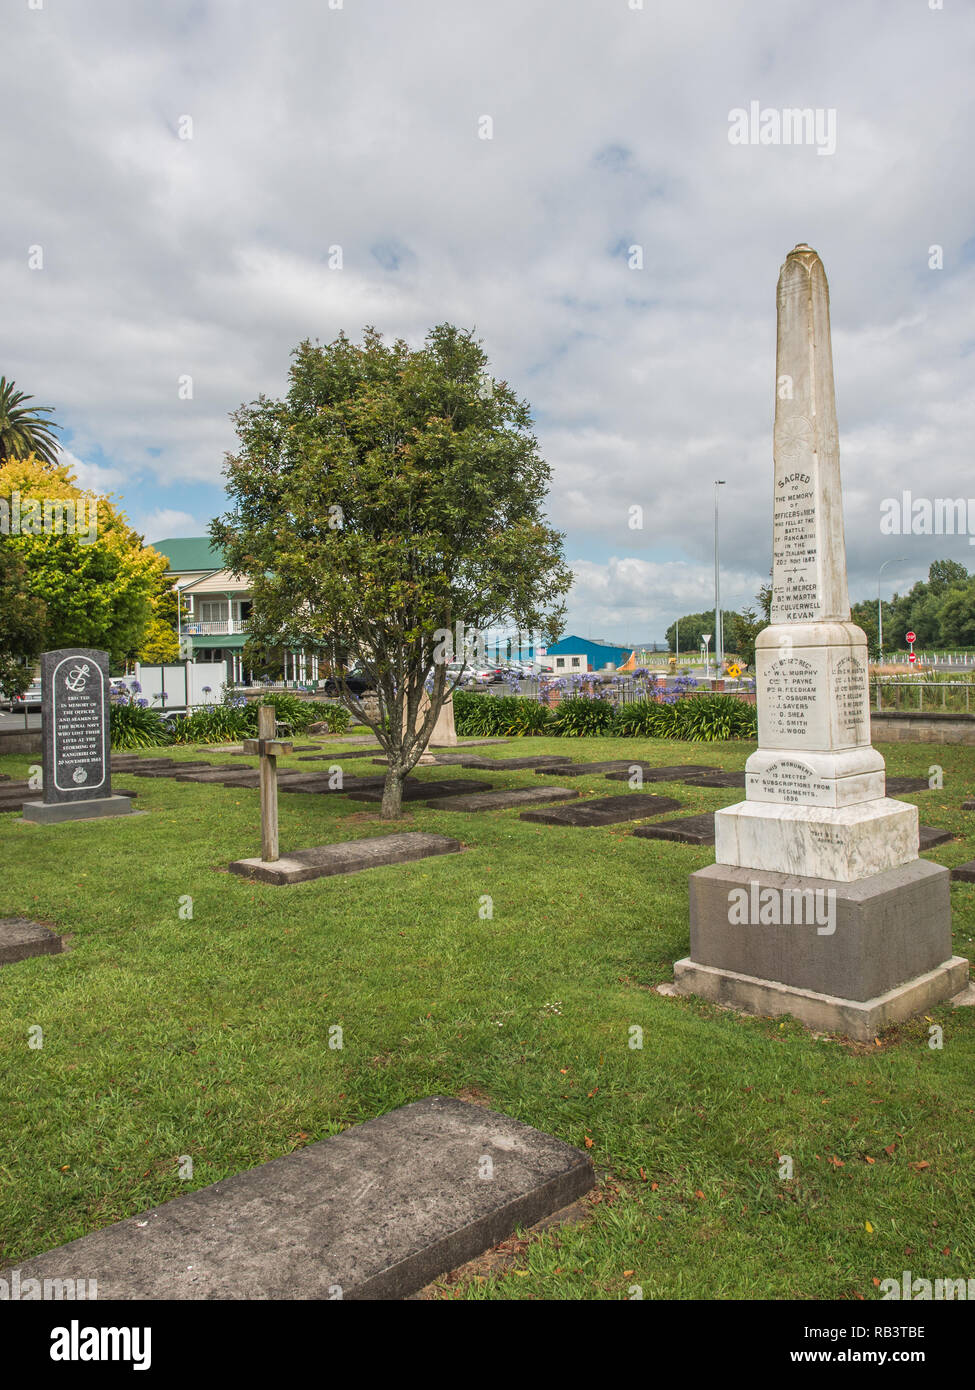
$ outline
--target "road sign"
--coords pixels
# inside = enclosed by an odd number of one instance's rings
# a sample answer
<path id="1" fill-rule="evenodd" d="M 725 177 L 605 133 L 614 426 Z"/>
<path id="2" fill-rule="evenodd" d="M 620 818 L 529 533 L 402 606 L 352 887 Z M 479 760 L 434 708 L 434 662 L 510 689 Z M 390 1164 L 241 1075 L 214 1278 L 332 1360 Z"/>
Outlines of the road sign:
<path id="1" fill-rule="evenodd" d="M 906 635 L 906 640 L 909 644 L 913 644 L 917 640 L 914 631 L 909 631 Z"/>
<path id="2" fill-rule="evenodd" d="M 908 657 L 909 663 L 916 663 L 918 659 L 915 653 L 911 652 Z"/>

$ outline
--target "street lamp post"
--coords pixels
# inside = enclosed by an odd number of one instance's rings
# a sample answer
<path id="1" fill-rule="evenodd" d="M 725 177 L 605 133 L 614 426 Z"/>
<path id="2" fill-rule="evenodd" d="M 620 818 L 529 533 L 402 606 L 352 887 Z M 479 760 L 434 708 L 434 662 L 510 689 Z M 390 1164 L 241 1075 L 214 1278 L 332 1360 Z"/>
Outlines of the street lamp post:
<path id="1" fill-rule="evenodd" d="M 714 485 L 714 567 L 715 613 L 716 669 L 716 674 L 720 675 L 724 655 L 723 628 L 720 595 L 719 538 L 719 488 L 724 485 L 724 480 L 715 480 Z"/>
<path id="2" fill-rule="evenodd" d="M 881 579 L 883 571 L 889 563 L 906 563 L 906 557 L 895 557 L 884 562 L 880 567 L 878 574 L 878 649 L 879 659 L 882 663 L 883 657 L 883 636 L 882 613 L 881 586 Z"/>
<path id="3" fill-rule="evenodd" d="M 878 667 L 883 663 L 883 637 L 882 614 L 881 583 L 882 572 L 889 563 L 906 563 L 906 557 L 896 557 L 883 562 L 878 572 Z M 877 709 L 881 709 L 881 674 L 878 668 L 877 677 Z"/>

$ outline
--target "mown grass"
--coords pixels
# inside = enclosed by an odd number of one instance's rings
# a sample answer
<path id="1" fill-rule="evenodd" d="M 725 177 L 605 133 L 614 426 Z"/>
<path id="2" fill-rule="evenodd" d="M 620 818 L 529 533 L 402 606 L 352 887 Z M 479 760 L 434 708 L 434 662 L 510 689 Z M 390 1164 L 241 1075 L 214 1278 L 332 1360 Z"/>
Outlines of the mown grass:
<path id="1" fill-rule="evenodd" d="M 151 816 L 41 828 L 0 816 L 0 916 L 32 916 L 71 936 L 68 953 L 0 968 L 0 1264 L 18 1260 L 428 1094 L 469 1095 L 589 1150 L 604 1178 L 585 1222 L 532 1240 L 506 1270 L 444 1290 L 462 1298 L 625 1298 L 636 1284 L 647 1298 L 876 1298 L 875 1278 L 975 1276 L 975 1170 L 972 1159 L 975 1010 L 944 1006 L 866 1046 L 813 1036 L 791 1021 L 743 1018 L 700 1002 L 653 993 L 688 949 L 687 874 L 712 860 L 711 850 L 632 838 L 629 828 L 565 829 L 521 823 L 516 811 L 467 816 L 408 804 L 403 826 L 459 836 L 465 853 L 279 889 L 228 876 L 229 861 L 258 852 L 257 792 L 116 776 Z M 975 788 L 975 748 L 887 745 L 888 772 L 926 775 L 934 760 L 944 767 L 944 788 L 917 796 L 923 822 L 970 834 L 961 800 Z M 752 745 L 703 745 L 605 739 L 529 739 L 498 748 L 497 753 L 570 752 L 579 762 L 620 757 L 741 767 Z M 282 848 L 388 832 L 375 808 L 343 797 L 280 795 Z M 956 953 L 972 957 L 975 889 L 952 886 Z M 731 803 L 738 793 L 667 784 L 689 814 Z M 975 853 L 971 839 L 954 841 L 926 857 L 951 865 Z M 627 784 L 581 778 L 582 794 L 620 794 Z M 539 785 L 532 771 L 488 776 L 497 785 Z M 429 767 L 416 776 L 486 778 L 485 772 Z M 23 776 L 30 758 L 4 757 L 0 770 Z M 928 1047 L 931 1023 L 944 1027 L 943 1049 Z M 792 1156 L 794 1178 L 779 1178 L 779 1155 Z M 643 1028 L 643 1050 L 630 1049 L 632 1024 Z M 343 1028 L 342 1050 L 328 1046 L 334 1024 Z M 179 1178 L 179 1159 L 193 1158 L 192 1178 Z M 240 766 L 215 748 L 204 756 Z M 39 1024 L 44 1047 L 27 1046 Z M 178 916 L 190 896 L 192 921 Z"/>

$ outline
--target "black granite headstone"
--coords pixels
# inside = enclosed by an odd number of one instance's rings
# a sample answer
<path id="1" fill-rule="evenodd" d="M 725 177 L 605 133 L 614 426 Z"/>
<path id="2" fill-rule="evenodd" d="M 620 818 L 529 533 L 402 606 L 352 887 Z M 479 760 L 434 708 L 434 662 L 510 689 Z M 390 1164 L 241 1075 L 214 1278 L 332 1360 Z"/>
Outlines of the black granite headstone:
<path id="1" fill-rule="evenodd" d="M 109 653 L 92 649 L 64 649 L 43 654 L 41 666 L 43 726 L 43 802 L 50 804 L 107 797 L 111 795 L 109 688 Z"/>
<path id="2" fill-rule="evenodd" d="M 111 794 L 109 669 L 109 654 L 101 650 L 78 648 L 45 652 L 41 660 L 42 700 L 43 787 L 42 800 L 23 803 L 23 818 L 47 824 L 72 819 L 132 814 L 130 799 Z"/>

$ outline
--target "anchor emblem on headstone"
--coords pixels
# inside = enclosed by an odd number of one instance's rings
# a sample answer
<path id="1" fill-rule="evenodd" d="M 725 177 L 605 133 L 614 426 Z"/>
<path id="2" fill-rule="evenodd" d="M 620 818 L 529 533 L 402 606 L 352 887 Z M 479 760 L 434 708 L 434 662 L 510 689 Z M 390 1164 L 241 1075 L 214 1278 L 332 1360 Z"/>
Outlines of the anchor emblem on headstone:
<path id="1" fill-rule="evenodd" d="M 66 677 L 65 680 L 66 687 L 73 692 L 80 692 L 85 689 L 90 671 L 90 667 L 86 664 L 73 667 Z"/>

